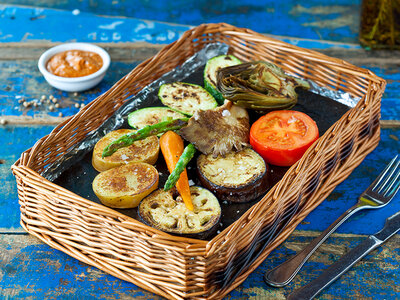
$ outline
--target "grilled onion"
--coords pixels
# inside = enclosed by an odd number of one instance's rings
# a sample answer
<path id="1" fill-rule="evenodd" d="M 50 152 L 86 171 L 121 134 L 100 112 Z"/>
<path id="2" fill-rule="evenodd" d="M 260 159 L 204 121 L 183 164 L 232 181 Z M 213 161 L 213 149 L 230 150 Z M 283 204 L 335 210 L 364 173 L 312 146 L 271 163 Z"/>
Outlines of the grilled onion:
<path id="1" fill-rule="evenodd" d="M 222 68 L 217 72 L 217 88 L 225 98 L 240 106 L 259 111 L 268 111 L 282 109 L 289 109 L 297 103 L 297 94 L 295 90 L 296 87 L 310 88 L 309 83 L 301 79 L 285 74 L 281 68 L 271 63 L 258 61 L 259 62 L 250 62 L 228 67 Z"/>

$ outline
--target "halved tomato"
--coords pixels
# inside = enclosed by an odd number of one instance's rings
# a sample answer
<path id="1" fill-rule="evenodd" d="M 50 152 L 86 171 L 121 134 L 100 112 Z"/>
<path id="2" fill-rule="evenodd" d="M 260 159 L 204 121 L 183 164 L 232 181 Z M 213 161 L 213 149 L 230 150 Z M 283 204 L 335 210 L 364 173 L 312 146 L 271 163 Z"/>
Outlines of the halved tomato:
<path id="1" fill-rule="evenodd" d="M 259 153 L 265 160 L 268 163 L 279 166 L 290 166 L 299 160 L 305 152 L 319 136 L 318 128 L 315 122 L 307 115 L 301 112 L 286 110 L 273 111 L 261 117 L 251 126 L 250 133 L 250 143 L 255 151 Z"/>

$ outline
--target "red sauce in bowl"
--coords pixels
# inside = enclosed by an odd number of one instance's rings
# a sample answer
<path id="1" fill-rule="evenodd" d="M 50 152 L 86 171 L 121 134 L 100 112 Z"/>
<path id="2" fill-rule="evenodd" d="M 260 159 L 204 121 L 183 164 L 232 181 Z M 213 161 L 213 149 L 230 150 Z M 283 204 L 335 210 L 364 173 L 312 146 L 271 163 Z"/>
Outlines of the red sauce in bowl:
<path id="1" fill-rule="evenodd" d="M 88 51 L 78 50 L 69 50 L 57 54 L 50 58 L 46 65 L 47 70 L 51 73 L 57 76 L 64 77 L 80 77 L 89 75 L 94 73 L 98 71 L 103 65 L 103 61 L 100 55 L 96 53 Z"/>

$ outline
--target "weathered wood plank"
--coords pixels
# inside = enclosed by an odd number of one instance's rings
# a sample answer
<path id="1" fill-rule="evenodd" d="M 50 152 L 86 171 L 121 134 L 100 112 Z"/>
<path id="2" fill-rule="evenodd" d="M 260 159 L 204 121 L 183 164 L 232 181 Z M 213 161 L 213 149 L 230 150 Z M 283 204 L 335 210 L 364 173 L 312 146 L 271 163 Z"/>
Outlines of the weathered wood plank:
<path id="1" fill-rule="evenodd" d="M 278 265 L 284 261 L 290 256 L 302 249 L 319 233 L 309 236 L 309 232 L 297 231 L 285 241 L 285 243 L 275 250 L 271 254 L 263 263 L 260 267 L 253 272 L 239 288 L 247 293 L 252 292 L 249 296 L 263 296 L 267 298 L 285 299 L 291 291 L 304 285 L 321 274 L 329 265 L 336 261 L 344 254 L 359 244 L 365 237 L 354 235 L 335 234 L 328 239 L 310 258 L 290 285 L 280 289 L 269 287 L 263 283 L 263 276 L 266 271 Z M 393 239 L 367 256 L 339 279 L 321 293 L 316 299 L 393 299 L 399 296 L 400 291 L 398 284 L 400 254 L 399 243 L 400 236 L 396 235 Z M 379 229 L 384 225 L 380 224 Z"/>
<path id="2" fill-rule="evenodd" d="M 157 45 L 129 43 L 117 44 L 101 43 L 110 54 L 113 61 L 105 79 L 96 87 L 84 93 L 77 94 L 62 92 L 53 88 L 45 82 L 36 65 L 39 55 L 54 44 L 48 43 L 30 43 L 26 48 L 20 45 L 0 43 L 0 67 L 2 71 L 0 75 L 0 116 L 6 117 L 11 116 L 29 116 L 44 120 L 47 116 L 54 117 L 74 115 L 79 109 L 74 105 L 86 104 L 109 89 L 112 85 L 134 68 L 139 62 L 153 55 L 162 47 Z M 388 84 L 382 100 L 382 120 L 400 120 L 400 107 L 398 103 L 398 92 L 400 88 L 400 75 L 397 71 L 400 60 L 396 52 L 390 55 L 386 52 L 371 52 L 363 50 L 330 49 L 322 51 L 326 54 L 346 60 L 358 66 L 369 69 L 387 80 Z M 23 97 L 30 102 L 40 99 L 44 95 L 48 98 L 51 94 L 58 99 L 60 107 L 56 108 L 52 102 L 54 110 L 50 112 L 49 105 L 44 105 L 25 107 L 19 102 Z M 11 117 L 10 121 L 15 122 Z"/>
<path id="3" fill-rule="evenodd" d="M 112 62 L 110 68 L 102 82 L 98 85 L 85 93 L 71 93 L 63 92 L 52 87 L 44 80 L 37 67 L 37 63 L 35 60 L 3 61 L 0 60 L 0 67 L 2 71 L 0 74 L 0 116 L 28 116 L 42 118 L 48 116 L 55 117 L 72 115 L 79 111 L 81 105 L 85 105 L 109 89 L 115 83 L 135 67 L 139 63 L 135 61 L 125 62 Z M 56 97 L 59 107 L 54 103 L 47 103 L 41 100 L 41 96 L 45 96 L 48 101 L 50 96 Z M 23 99 L 30 103 L 30 106 L 26 107 L 22 103 L 18 103 Z M 34 102 L 40 103 L 35 107 Z"/>
<path id="4" fill-rule="evenodd" d="M 0 5 L 0 15 L 1 19 L 0 28 L 0 32 L 1 42 L 22 42 L 39 40 L 57 42 L 77 41 L 86 42 L 118 42 L 122 41 L 139 42 L 147 42 L 168 44 L 174 41 L 182 35 L 190 26 L 184 25 L 171 24 L 135 19 L 130 19 L 123 17 L 99 17 L 89 13 L 80 13 L 79 10 L 73 11 L 65 11 L 50 9 Z M 47 30 L 50 28 L 68 28 L 68 30 Z"/>
<path id="5" fill-rule="evenodd" d="M 70 32 L 58 33 L 48 31 L 38 34 L 30 30 L 29 35 L 25 35 L 24 29 L 6 37 L 6 41 L 14 41 L 38 39 L 46 39 L 54 41 L 62 41 L 62 39 L 72 39 L 86 31 L 90 33 L 80 37 L 88 41 L 103 39 L 110 41 L 122 41 L 127 34 L 131 38 L 127 20 L 119 18 L 114 20 L 125 23 L 118 23 L 115 34 L 109 30 L 103 30 L 95 27 L 96 23 L 89 24 L 88 20 L 93 21 L 84 12 L 89 12 L 94 14 L 120 16 L 167 22 L 178 24 L 197 25 L 206 22 L 226 22 L 241 27 L 249 28 L 258 32 L 311 39 L 357 43 L 359 23 L 360 0 L 325 0 L 300 1 L 295 0 L 279 1 L 264 0 L 254 1 L 211 1 L 207 0 L 191 1 L 180 0 L 176 1 L 117 1 L 95 0 L 54 1 L 16 0 L 6 0 L 2 3 L 29 5 L 43 7 L 49 7 L 67 10 L 66 14 L 71 20 L 67 23 L 72 26 Z M 60 21 L 54 20 L 54 16 L 63 17 L 63 12 L 46 9 L 34 9 L 19 8 L 15 9 L 4 10 L 3 15 L 8 18 L 4 24 L 8 26 L 17 20 L 31 26 L 39 26 L 44 23 L 58 25 Z M 174 28 L 166 35 L 159 32 L 154 36 L 148 36 L 146 31 L 149 26 L 144 23 L 139 23 L 144 29 L 135 37 L 141 39 L 152 40 L 157 43 L 167 39 L 173 35 Z M 82 13 L 78 14 L 80 18 L 88 28 L 83 28 L 74 25 L 76 17 L 70 13 L 78 8 Z M 154 25 L 161 28 L 163 24 L 158 22 Z"/>
<path id="6" fill-rule="evenodd" d="M 105 49 L 109 54 L 112 61 L 114 61 L 130 63 L 144 60 L 154 55 L 166 45 L 158 44 L 154 44 L 143 42 L 132 42 L 110 43 L 101 43 L 93 43 Z M 10 43 L 0 43 L 1 60 L 8 60 L 12 61 L 23 60 L 38 60 L 41 54 L 50 48 L 63 43 L 48 42 L 44 41 L 28 42 L 20 43 L 16 42 Z"/>
<path id="7" fill-rule="evenodd" d="M 162 299 L 156 295 L 143 290 L 131 283 L 123 281 L 95 268 L 80 262 L 69 256 L 44 244 L 33 236 L 27 235 L 0 235 L 0 298 L 24 299 L 30 297 L 34 299 L 58 299 L 62 298 L 85 299 Z M 282 262 L 309 243 L 315 234 L 302 231 L 294 234 L 282 245 L 274 251 L 270 255 L 242 284 L 228 295 L 226 299 L 284 299 L 290 292 L 315 278 L 332 263 L 336 261 L 339 257 L 361 242 L 366 236 L 335 234 L 321 246 L 290 285 L 279 289 L 267 286 L 263 281 L 264 272 L 270 269 Z M 324 291 L 318 299 L 393 299 L 399 295 L 400 291 L 398 280 L 400 265 L 400 236 L 397 235 L 365 258 Z"/>
<path id="8" fill-rule="evenodd" d="M 12 164 L 19 158 L 21 153 L 30 147 L 32 147 L 39 138 L 49 133 L 55 126 L 0 126 L 0 136 L 3 142 L 0 148 L 0 176 L 1 180 L 0 191 L 0 232 L 21 232 L 22 230 L 19 224 L 20 218 L 16 181 L 10 169 Z"/>

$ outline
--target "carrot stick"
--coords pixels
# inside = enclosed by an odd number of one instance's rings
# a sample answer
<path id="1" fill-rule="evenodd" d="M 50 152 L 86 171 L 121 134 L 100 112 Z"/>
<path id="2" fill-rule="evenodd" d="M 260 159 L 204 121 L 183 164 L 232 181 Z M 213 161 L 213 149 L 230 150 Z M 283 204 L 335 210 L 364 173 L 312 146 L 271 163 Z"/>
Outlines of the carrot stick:
<path id="1" fill-rule="evenodd" d="M 184 149 L 184 145 L 183 140 L 179 135 L 172 131 L 168 131 L 162 135 L 160 139 L 160 147 L 170 173 L 173 171 L 179 159 L 182 154 Z M 191 198 L 189 183 L 186 168 L 181 174 L 179 179 L 176 184 L 176 187 L 184 202 L 186 206 L 189 210 L 193 211 L 193 204 Z"/>

